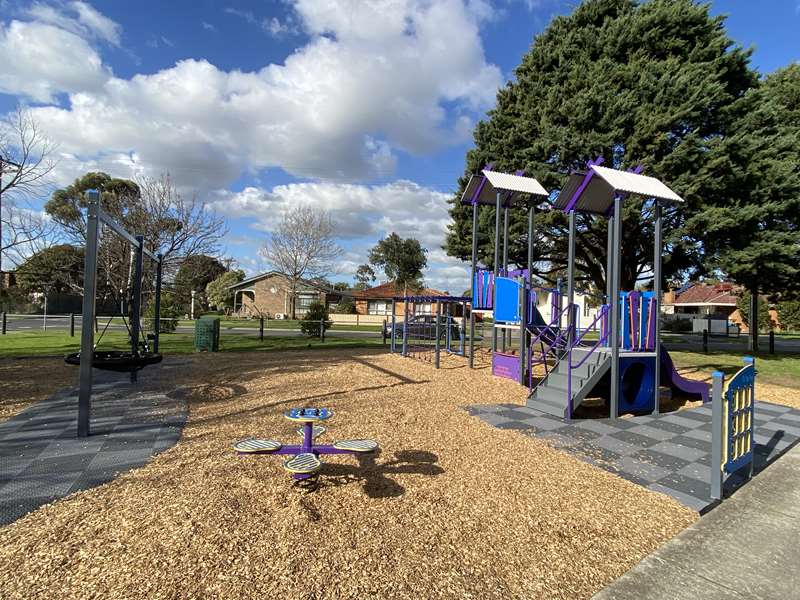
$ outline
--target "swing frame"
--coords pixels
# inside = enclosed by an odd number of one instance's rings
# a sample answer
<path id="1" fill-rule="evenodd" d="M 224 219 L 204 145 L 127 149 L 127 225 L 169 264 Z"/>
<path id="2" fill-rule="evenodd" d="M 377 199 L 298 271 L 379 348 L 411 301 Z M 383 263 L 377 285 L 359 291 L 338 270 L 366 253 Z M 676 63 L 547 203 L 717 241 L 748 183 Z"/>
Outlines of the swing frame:
<path id="1" fill-rule="evenodd" d="M 136 371 L 146 366 L 163 360 L 158 351 L 159 337 L 161 288 L 162 280 L 162 255 L 152 253 L 145 248 L 143 236 L 131 234 L 101 209 L 99 190 L 88 190 L 86 194 L 87 202 L 87 230 L 84 263 L 84 288 L 81 331 L 81 351 L 65 358 L 66 362 L 80 365 L 77 431 L 78 437 L 88 437 L 90 433 L 90 420 L 93 379 L 93 367 L 117 371 L 130 371 L 132 382 L 136 380 Z M 133 297 L 131 305 L 133 317 L 129 330 L 131 345 L 130 352 L 97 352 L 94 341 L 95 299 L 97 288 L 97 256 L 101 225 L 106 226 L 119 236 L 131 244 L 134 252 L 134 264 Z M 156 284 L 154 320 L 155 328 L 153 352 L 145 345 L 144 351 L 139 349 L 142 275 L 144 254 L 156 263 Z"/>

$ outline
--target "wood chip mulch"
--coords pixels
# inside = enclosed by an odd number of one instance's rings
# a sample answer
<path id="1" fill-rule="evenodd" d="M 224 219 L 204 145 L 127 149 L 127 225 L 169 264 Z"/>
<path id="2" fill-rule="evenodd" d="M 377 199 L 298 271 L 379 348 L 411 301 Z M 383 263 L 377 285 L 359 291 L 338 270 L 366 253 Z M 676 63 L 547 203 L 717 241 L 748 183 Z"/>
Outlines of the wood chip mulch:
<path id="1" fill-rule="evenodd" d="M 60 389 L 72 385 L 77 386 L 78 382 L 76 367 L 65 364 L 63 360 L 51 358 L 29 358 L 24 360 L 10 359 L 0 359 L 0 421 L 10 418 L 34 402 L 48 397 Z"/>
<path id="2" fill-rule="evenodd" d="M 0 595 L 4 598 L 426 598 L 587 598 L 695 520 L 697 515 L 666 496 L 654 493 L 556 450 L 541 440 L 488 426 L 462 409 L 467 404 L 521 402 L 525 391 L 512 382 L 491 377 L 487 369 L 469 371 L 460 359 L 450 359 L 439 372 L 428 364 L 374 351 L 315 351 L 253 355 L 201 355 L 176 373 L 171 392 L 189 397 L 190 416 L 182 441 L 146 466 L 127 473 L 112 482 L 53 503 L 0 530 Z M 382 450 L 376 458 L 326 457 L 318 491 L 309 494 L 296 490 L 281 466 L 281 457 L 234 455 L 231 443 L 252 435 L 293 443 L 300 439 L 281 411 L 296 406 L 327 406 L 336 412 L 322 441 L 366 437 L 379 441 Z"/>

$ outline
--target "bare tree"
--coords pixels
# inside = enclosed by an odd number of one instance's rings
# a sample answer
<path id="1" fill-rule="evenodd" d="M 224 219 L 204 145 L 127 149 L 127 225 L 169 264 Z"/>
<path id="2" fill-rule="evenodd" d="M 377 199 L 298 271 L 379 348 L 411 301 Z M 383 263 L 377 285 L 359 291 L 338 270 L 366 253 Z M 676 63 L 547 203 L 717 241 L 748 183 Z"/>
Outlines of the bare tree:
<path id="1" fill-rule="evenodd" d="M 48 177 L 57 164 L 52 158 L 55 146 L 43 133 L 29 111 L 20 106 L 0 122 L 0 272 L 2 272 L 2 258 L 4 253 L 11 251 L 14 258 L 23 257 L 45 241 L 52 229 L 42 216 L 20 205 L 37 195 L 48 182 Z"/>
<path id="2" fill-rule="evenodd" d="M 84 245 L 86 232 L 83 210 L 87 206 L 85 192 L 90 189 L 100 189 L 102 209 L 133 234 L 143 235 L 146 248 L 153 252 L 162 254 L 166 280 L 172 279 L 184 258 L 197 254 L 216 255 L 219 251 L 219 243 L 227 232 L 224 219 L 212 212 L 198 196 L 181 194 L 168 174 L 155 178 L 139 177 L 136 182 L 114 178 L 104 173 L 87 173 L 65 188 L 55 191 L 44 209 L 74 244 Z M 100 294 L 117 302 L 123 299 L 130 285 L 132 270 L 131 248 L 127 242 L 114 234 L 102 237 L 98 252 L 98 265 L 102 284 Z M 146 260 L 144 266 L 143 291 L 147 293 L 153 278 L 152 265 Z"/>
<path id="3" fill-rule="evenodd" d="M 302 279 L 324 277 L 333 271 L 335 261 L 343 252 L 334 240 L 334 229 L 330 215 L 327 211 L 313 209 L 309 206 L 298 206 L 289 210 L 284 214 L 281 222 L 265 243 L 261 254 L 268 264 L 285 275 L 289 281 L 289 305 L 292 319 L 296 318 L 296 298 L 298 285 Z"/>

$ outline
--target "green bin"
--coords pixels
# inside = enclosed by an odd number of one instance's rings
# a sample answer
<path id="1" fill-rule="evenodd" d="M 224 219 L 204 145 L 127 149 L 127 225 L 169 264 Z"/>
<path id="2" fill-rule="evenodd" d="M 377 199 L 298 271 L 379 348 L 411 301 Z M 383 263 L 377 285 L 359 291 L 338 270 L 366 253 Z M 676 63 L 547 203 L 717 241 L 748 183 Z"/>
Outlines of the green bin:
<path id="1" fill-rule="evenodd" d="M 220 326 L 220 318 L 217 316 L 203 316 L 196 321 L 195 326 L 195 330 L 194 347 L 196 351 L 200 351 L 219 352 Z"/>

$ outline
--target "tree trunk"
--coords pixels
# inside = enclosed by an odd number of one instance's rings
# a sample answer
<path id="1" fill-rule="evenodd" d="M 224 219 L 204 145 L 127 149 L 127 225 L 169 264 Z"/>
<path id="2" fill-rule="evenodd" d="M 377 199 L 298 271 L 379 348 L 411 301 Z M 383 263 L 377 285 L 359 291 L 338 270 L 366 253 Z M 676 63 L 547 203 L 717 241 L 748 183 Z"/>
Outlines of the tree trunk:
<path id="1" fill-rule="evenodd" d="M 750 328 L 749 351 L 755 354 L 758 350 L 759 317 L 758 312 L 758 287 L 757 283 L 753 283 L 750 288 L 749 326 Z"/>
<path id="2" fill-rule="evenodd" d="M 290 286 L 290 294 L 289 301 L 290 315 L 292 320 L 296 320 L 296 304 L 297 286 L 297 282 L 294 280 L 292 280 Z"/>

